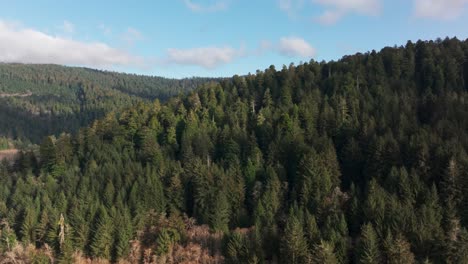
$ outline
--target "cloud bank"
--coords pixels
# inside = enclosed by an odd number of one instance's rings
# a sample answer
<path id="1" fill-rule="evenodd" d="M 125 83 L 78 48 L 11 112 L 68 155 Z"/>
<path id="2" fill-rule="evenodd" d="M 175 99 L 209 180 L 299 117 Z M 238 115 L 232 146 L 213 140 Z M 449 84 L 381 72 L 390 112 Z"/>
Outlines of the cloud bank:
<path id="1" fill-rule="evenodd" d="M 295 17 L 297 15 L 296 14 L 304 4 L 304 0 L 278 0 L 278 4 L 280 9 L 285 12 L 291 17 Z"/>
<path id="2" fill-rule="evenodd" d="M 4 21 L 0 21 L 0 62 L 7 62 L 34 63 L 46 63 L 76 65 L 84 65 L 94 67 L 125 66 L 143 66 L 144 63 L 142 58 L 132 55 L 125 51 L 111 47 L 106 44 L 98 42 L 89 43 L 56 36 L 49 35 L 34 29 L 24 28 Z"/>
<path id="3" fill-rule="evenodd" d="M 468 0 L 414 0 L 414 10 L 415 16 L 421 18 L 425 18 L 439 20 L 452 20 L 457 18 L 461 16 L 465 10 L 468 4 Z"/>
<path id="4" fill-rule="evenodd" d="M 340 19 L 348 14 L 352 14 L 352 13 L 361 15 L 374 16 L 378 15 L 381 11 L 381 0 L 313 0 L 313 2 L 322 6 L 326 9 L 323 14 L 316 18 L 317 21 L 323 24 L 333 24 L 339 21 Z"/>
<path id="5" fill-rule="evenodd" d="M 214 69 L 218 67 L 249 56 L 260 56 L 267 52 L 273 52 L 289 57 L 311 58 L 316 54 L 315 49 L 304 39 L 297 37 L 284 37 L 275 42 L 261 41 L 258 48 L 254 50 L 248 50 L 242 45 L 238 48 L 230 46 L 212 46 L 188 48 L 168 48 L 163 55 L 147 59 L 131 54 L 123 49 L 115 48 L 100 42 L 88 42 L 78 41 L 73 39 L 49 34 L 30 28 L 23 27 L 19 25 L 0 20 L 0 62 L 30 63 L 37 64 L 50 64 L 75 65 L 99 68 L 111 68 L 116 66 L 146 68 L 154 66 L 175 65 L 183 65 L 196 66 L 208 69 Z M 129 27 L 122 36 L 122 40 L 130 44 L 143 38 L 141 32 Z M 71 23 L 68 32 L 73 32 Z"/>
<path id="6" fill-rule="evenodd" d="M 283 56 L 307 59 L 315 56 L 316 52 L 315 48 L 302 38 L 292 36 L 290 37 L 284 37 L 275 42 L 274 43 L 266 40 L 261 41 L 257 49 L 251 50 L 247 50 L 242 46 L 237 49 L 230 46 L 216 47 L 218 46 L 203 47 L 184 49 L 171 48 L 166 51 L 165 58 L 161 60 L 163 64 L 171 64 L 180 65 L 197 66 L 209 69 L 213 69 L 222 65 L 230 63 L 238 59 L 251 56 L 261 56 L 267 52 L 274 52 Z"/>
<path id="7" fill-rule="evenodd" d="M 223 64 L 229 63 L 236 59 L 245 55 L 244 48 L 236 49 L 229 46 L 221 47 L 211 46 L 213 47 L 201 47 L 197 48 L 183 49 L 171 48 L 167 50 L 166 57 L 163 61 L 167 64 L 189 65 L 200 66 L 208 69 L 212 69 Z"/>
<path id="8" fill-rule="evenodd" d="M 307 42 L 304 39 L 296 37 L 284 37 L 282 38 L 281 38 L 278 45 L 278 49 L 279 53 L 286 56 L 295 57 L 300 57 L 304 58 L 311 57 L 315 56 L 316 52 L 315 48 L 314 48 Z"/>

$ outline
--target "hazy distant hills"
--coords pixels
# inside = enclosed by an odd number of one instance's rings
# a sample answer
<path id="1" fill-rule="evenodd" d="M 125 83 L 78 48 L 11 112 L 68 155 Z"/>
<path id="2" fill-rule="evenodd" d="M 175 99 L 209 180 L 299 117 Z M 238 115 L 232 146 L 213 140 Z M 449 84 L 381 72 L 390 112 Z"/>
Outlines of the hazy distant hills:
<path id="1" fill-rule="evenodd" d="M 163 101 L 170 97 L 193 89 L 200 84 L 214 79 L 202 78 L 170 79 L 166 78 L 103 71 L 84 68 L 49 65 L 9 64 L 0 63 L 0 136 L 30 140 L 37 143 L 43 136 L 63 132 L 72 132 L 111 111 L 129 106 L 138 102 L 159 99 Z"/>

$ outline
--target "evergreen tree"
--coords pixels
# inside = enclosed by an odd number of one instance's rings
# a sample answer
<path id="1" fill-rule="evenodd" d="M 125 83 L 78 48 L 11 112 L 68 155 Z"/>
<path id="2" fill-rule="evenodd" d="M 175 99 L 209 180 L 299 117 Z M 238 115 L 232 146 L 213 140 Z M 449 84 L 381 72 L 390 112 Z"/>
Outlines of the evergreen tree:
<path id="1" fill-rule="evenodd" d="M 130 242 L 133 238 L 133 231 L 131 219 L 128 211 L 124 209 L 122 213 L 117 219 L 115 230 L 116 230 L 114 234 L 115 238 L 114 237 L 115 245 L 114 243 L 115 252 L 113 258 L 116 261 L 129 255 L 130 247 Z"/>
<path id="2" fill-rule="evenodd" d="M 56 164 L 57 160 L 55 145 L 54 146 L 53 138 L 49 136 L 50 137 L 45 137 L 40 146 L 40 152 L 41 162 L 42 168 L 48 170 L 46 171 L 50 171 L 52 170 L 54 165 Z"/>
<path id="3" fill-rule="evenodd" d="M 379 245 L 377 235 L 371 224 L 367 223 L 362 228 L 359 244 L 357 247 L 357 256 L 356 263 L 364 263 L 368 264 L 375 263 L 380 263 L 380 256 Z"/>
<path id="4" fill-rule="evenodd" d="M 105 208 L 101 206 L 95 220 L 95 224 L 96 228 L 94 232 L 93 238 L 90 245 L 91 252 L 93 256 L 97 257 L 101 257 L 107 259 L 111 258 L 112 251 L 114 243 L 113 236 L 114 229 L 113 227 L 112 220 L 109 216 Z"/>
<path id="5" fill-rule="evenodd" d="M 335 255 L 333 250 L 333 246 L 326 242 L 322 240 L 320 243 L 315 246 L 313 251 L 312 258 L 312 263 L 336 264 L 339 263 Z"/>
<path id="6" fill-rule="evenodd" d="M 402 235 L 398 235 L 393 239 L 388 235 L 384 243 L 385 250 L 387 263 L 394 264 L 410 264 L 415 263 L 415 259 L 413 254 L 411 251 L 410 245 L 406 239 Z"/>
<path id="7" fill-rule="evenodd" d="M 310 258 L 310 254 L 308 250 L 307 242 L 301 221 L 294 215 L 290 213 L 282 239 L 281 246 L 281 253 L 282 261 L 295 264 L 308 263 Z"/>
<path id="8" fill-rule="evenodd" d="M 210 224 L 213 228 L 214 229 L 218 231 L 228 232 L 229 228 L 228 223 L 229 225 L 230 215 L 230 207 L 227 199 L 224 193 L 220 192 L 216 197 L 216 200 L 212 202 L 214 202 L 212 210 L 212 214 L 210 217 Z"/>
<path id="9" fill-rule="evenodd" d="M 28 243 L 34 243 L 36 240 L 36 233 L 37 215 L 36 211 L 32 208 L 27 208 L 24 213 L 23 218 L 23 222 L 21 228 L 21 238 L 23 242 Z"/>

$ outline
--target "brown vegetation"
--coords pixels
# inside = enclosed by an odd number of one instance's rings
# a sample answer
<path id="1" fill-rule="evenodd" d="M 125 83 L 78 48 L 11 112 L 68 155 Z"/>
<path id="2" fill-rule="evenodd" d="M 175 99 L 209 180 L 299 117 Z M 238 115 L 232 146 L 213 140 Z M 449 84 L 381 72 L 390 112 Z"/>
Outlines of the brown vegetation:
<path id="1" fill-rule="evenodd" d="M 11 160 L 13 160 L 15 158 L 19 151 L 18 149 L 8 149 L 6 150 L 0 150 L 0 161 L 4 159 Z"/>
<path id="2" fill-rule="evenodd" d="M 28 92 L 26 93 L 0 93 L 0 98 L 7 97 L 27 97 L 32 95 L 32 92 Z"/>
<path id="3" fill-rule="evenodd" d="M 156 216 L 155 221 L 138 234 L 138 239 L 130 241 L 131 247 L 129 255 L 124 258 L 117 261 L 117 263 L 124 264 L 136 263 L 153 264 L 193 264 L 197 263 L 210 264 L 215 264 L 224 263 L 224 258 L 222 255 L 222 242 L 225 235 L 221 232 L 214 232 L 206 225 L 195 225 L 195 221 L 191 218 L 167 218 L 163 216 Z M 58 257 L 54 255 L 53 251 L 47 244 L 43 247 L 39 249 L 30 244 L 26 246 L 15 242 L 11 249 L 0 255 L 0 264 L 7 263 L 54 263 Z M 158 240 L 153 238 L 157 237 L 162 229 L 169 228 L 182 228 L 181 232 L 184 238 L 181 240 L 170 245 L 167 252 L 161 253 L 159 249 Z M 112 263 L 108 260 L 99 258 L 92 258 L 85 256 L 81 251 L 75 251 L 71 257 L 73 263 L 84 264 L 105 264 Z"/>
<path id="4" fill-rule="evenodd" d="M 207 264 L 224 263 L 224 258 L 222 255 L 222 242 L 225 235 L 221 232 L 214 232 L 206 225 L 196 225 L 194 218 L 188 218 L 170 217 L 169 219 L 165 217 L 160 217 L 156 222 L 146 227 L 144 232 L 140 233 L 139 239 L 132 241 L 130 257 L 120 263 L 133 263 L 141 261 L 142 263 L 149 264 L 188 264 L 203 263 Z M 183 237 L 182 240 L 169 246 L 167 252 L 162 254 L 157 253 L 161 245 L 158 245 L 157 240 L 151 239 L 147 239 L 157 237 L 159 232 L 165 228 L 173 228 L 178 229 Z"/>

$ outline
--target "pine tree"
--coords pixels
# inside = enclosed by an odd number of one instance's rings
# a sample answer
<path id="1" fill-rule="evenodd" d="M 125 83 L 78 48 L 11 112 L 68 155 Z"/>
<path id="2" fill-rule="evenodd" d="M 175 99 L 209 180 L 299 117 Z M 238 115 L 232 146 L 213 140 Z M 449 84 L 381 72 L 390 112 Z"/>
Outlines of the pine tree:
<path id="1" fill-rule="evenodd" d="M 271 92 L 269 88 L 267 88 L 264 93 L 263 100 L 262 99 L 262 104 L 263 108 L 269 109 L 272 106 L 273 102 Z"/>
<path id="2" fill-rule="evenodd" d="M 147 167 L 145 172 L 146 176 L 146 182 L 143 193 L 143 201 L 147 208 L 148 209 L 153 209 L 157 212 L 162 213 L 166 211 L 166 200 L 163 185 L 159 176 L 155 169 L 151 168 L 152 167 Z"/>
<path id="3" fill-rule="evenodd" d="M 49 218 L 47 210 L 43 210 L 40 217 L 35 231 L 36 233 L 36 242 L 41 245 L 41 244 L 45 243 L 46 236 L 48 227 L 50 225 Z"/>
<path id="4" fill-rule="evenodd" d="M 357 251 L 356 262 L 359 263 L 367 264 L 380 263 L 381 260 L 380 257 L 379 245 L 377 235 L 371 223 L 363 225 L 360 238 L 359 243 L 357 247 Z"/>
<path id="5" fill-rule="evenodd" d="M 230 206 L 227 199 L 226 195 L 222 192 L 218 192 L 218 195 L 216 195 L 216 199 L 213 203 L 212 213 L 210 217 L 210 224 L 213 229 L 217 231 L 219 231 L 228 232 L 229 230 L 229 226 L 228 226 L 230 218 Z"/>
<path id="6" fill-rule="evenodd" d="M 309 263 L 310 254 L 308 249 L 307 242 L 301 221 L 294 215 L 290 213 L 283 236 L 281 240 L 281 256 L 284 263 L 288 262 L 289 263 L 294 264 Z"/>
<path id="7" fill-rule="evenodd" d="M 337 264 L 339 263 L 335 255 L 334 251 L 333 246 L 325 241 L 322 240 L 320 243 L 315 246 L 313 251 L 312 258 L 312 263 L 315 264 Z"/>
<path id="8" fill-rule="evenodd" d="M 14 231 L 10 226 L 7 220 L 3 219 L 1 223 L 2 226 L 0 234 L 0 239 L 1 237 L 0 243 L 2 251 L 11 251 L 17 244 L 18 243 L 16 235 Z"/>
<path id="9" fill-rule="evenodd" d="M 167 194 L 168 210 L 171 213 L 176 214 L 184 212 L 186 212 L 186 207 L 184 199 L 184 196 L 186 191 L 182 182 L 181 177 L 178 173 L 175 173 L 170 179 L 169 185 L 166 194 Z"/>
<path id="10" fill-rule="evenodd" d="M 40 146 L 40 153 L 41 167 L 46 170 L 51 171 L 56 163 L 57 161 L 57 156 L 53 138 L 51 137 L 45 137 Z"/>
<path id="11" fill-rule="evenodd" d="M 115 245 L 114 243 L 115 252 L 113 256 L 113 261 L 118 261 L 119 259 L 127 256 L 130 250 L 130 240 L 133 239 L 132 234 L 133 236 L 132 224 L 130 215 L 127 209 L 123 209 L 123 211 L 118 215 L 116 223 L 116 232 L 114 233 L 115 239 L 114 237 Z"/>
<path id="12" fill-rule="evenodd" d="M 255 239 L 247 234 L 244 234 L 236 231 L 234 231 L 229 237 L 227 241 L 226 250 L 227 263 L 259 263 L 259 259 L 255 253 L 255 250 L 252 239 Z"/>
<path id="13" fill-rule="evenodd" d="M 236 159 L 230 166 L 226 174 L 227 178 L 225 184 L 227 190 L 227 197 L 231 212 L 231 218 L 230 224 L 236 226 L 241 226 L 246 224 L 247 212 L 245 205 L 245 183 L 243 174 L 240 166 L 240 162 Z"/>
<path id="14" fill-rule="evenodd" d="M 316 154 L 312 153 L 312 154 L 306 156 L 301 160 L 298 171 L 299 175 L 298 176 L 299 180 L 297 187 L 299 190 L 299 200 L 301 204 L 307 207 L 310 211 L 315 212 L 323 205 L 324 199 L 330 192 L 332 188 L 332 180 L 329 171 L 324 168 L 320 163 L 317 158 Z"/>
<path id="15" fill-rule="evenodd" d="M 389 233 L 384 242 L 385 253 L 386 257 L 387 263 L 392 264 L 411 264 L 415 263 L 415 259 L 414 255 L 411 251 L 411 247 L 407 240 L 400 234 L 395 237 L 397 238 L 393 238 Z"/>
<path id="16" fill-rule="evenodd" d="M 27 244 L 30 243 L 34 243 L 36 240 L 36 234 L 37 214 L 34 208 L 26 208 L 24 213 L 22 226 L 21 227 L 21 236 L 22 236 L 21 240 Z"/>
<path id="17" fill-rule="evenodd" d="M 97 257 L 101 257 L 107 259 L 111 258 L 112 249 L 114 244 L 113 237 L 113 225 L 112 221 L 107 212 L 105 208 L 101 206 L 95 220 L 96 226 L 90 246 L 91 252 L 93 256 Z"/>
<path id="18" fill-rule="evenodd" d="M 320 242 L 321 235 L 320 232 L 319 228 L 317 224 L 315 216 L 310 213 L 307 209 L 305 209 L 304 218 L 304 230 L 305 236 L 307 240 L 309 249 L 312 249 L 314 245 Z"/>

